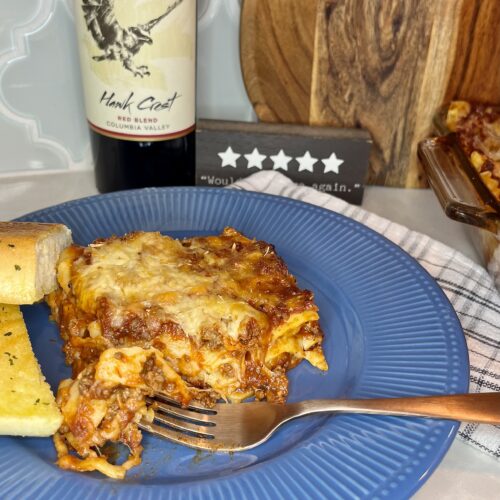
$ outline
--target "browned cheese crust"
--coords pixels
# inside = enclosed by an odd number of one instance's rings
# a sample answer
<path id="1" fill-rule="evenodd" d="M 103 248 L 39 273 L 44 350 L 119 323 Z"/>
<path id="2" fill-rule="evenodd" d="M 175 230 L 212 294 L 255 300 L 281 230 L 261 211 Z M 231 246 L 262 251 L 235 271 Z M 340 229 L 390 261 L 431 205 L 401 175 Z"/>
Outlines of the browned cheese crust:
<path id="1" fill-rule="evenodd" d="M 161 390 L 184 406 L 195 400 L 209 406 L 219 399 L 236 402 L 252 396 L 276 402 L 284 402 L 288 392 L 287 371 L 305 359 L 321 370 L 328 369 L 321 347 L 323 335 L 318 322 L 318 310 L 310 291 L 300 289 L 270 243 L 249 239 L 231 228 L 226 228 L 221 235 L 175 240 L 157 233 L 135 233 L 98 241 L 86 248 L 73 246 L 65 250 L 59 265 L 58 277 L 60 288 L 47 298 L 53 315 L 60 328 L 67 361 L 73 368 L 73 379 L 62 382 L 58 397 L 65 420 L 56 440 L 61 467 L 84 470 L 98 469 L 114 477 L 123 477 L 127 466 L 136 465 L 140 459 L 140 434 L 136 423 L 142 418 L 151 419 L 144 402 L 145 396 Z M 125 442 L 131 450 L 131 458 L 124 468 L 110 465 L 105 456 L 99 456 L 101 447 L 109 440 Z M 73 449 L 81 458 L 69 455 Z"/>

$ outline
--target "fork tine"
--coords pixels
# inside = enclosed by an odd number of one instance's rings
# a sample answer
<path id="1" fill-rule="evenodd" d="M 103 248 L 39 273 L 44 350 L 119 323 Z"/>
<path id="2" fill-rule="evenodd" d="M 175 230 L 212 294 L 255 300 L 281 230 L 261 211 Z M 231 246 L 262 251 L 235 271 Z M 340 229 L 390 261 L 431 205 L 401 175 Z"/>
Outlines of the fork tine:
<path id="1" fill-rule="evenodd" d="M 150 402 L 152 407 L 156 413 L 160 412 L 177 418 L 183 419 L 195 424 L 206 425 L 216 425 L 209 419 L 217 413 L 213 411 L 211 415 L 202 413 L 198 413 L 194 411 L 174 406 L 168 403 L 163 403 L 156 400 L 147 398 L 147 401 Z"/>
<path id="2" fill-rule="evenodd" d="M 212 444 L 214 440 L 212 439 L 207 439 L 199 438 L 185 434 L 163 426 L 150 423 L 143 419 L 139 422 L 138 426 L 143 430 L 149 432 L 154 435 L 167 440 L 197 449 L 212 451 L 216 451 L 217 447 Z"/>
<path id="3" fill-rule="evenodd" d="M 235 444 L 222 441 L 216 438 L 212 439 L 207 439 L 186 434 L 164 426 L 151 423 L 143 419 L 138 424 L 139 428 L 162 439 L 187 446 L 196 450 L 202 450 L 220 452 L 231 452 L 246 449 Z"/>
<path id="4" fill-rule="evenodd" d="M 210 434 L 208 430 L 201 425 L 194 425 L 190 423 L 173 418 L 169 418 L 168 416 L 155 412 L 154 420 L 177 430 L 187 432 L 194 434 L 198 437 L 209 439 L 214 438 L 213 434 Z"/>
<path id="5" fill-rule="evenodd" d="M 274 424 L 277 410 L 277 406 L 282 413 L 284 406 L 270 403 L 242 403 L 241 405 L 217 404 L 209 410 L 211 414 L 204 413 L 179 407 L 178 404 L 162 403 L 155 399 L 148 398 L 149 403 L 154 402 L 149 406 L 153 411 L 153 421 L 144 419 L 138 424 L 141 429 L 161 438 L 193 448 L 217 452 L 232 452 L 250 449 L 264 442 L 278 426 Z"/>

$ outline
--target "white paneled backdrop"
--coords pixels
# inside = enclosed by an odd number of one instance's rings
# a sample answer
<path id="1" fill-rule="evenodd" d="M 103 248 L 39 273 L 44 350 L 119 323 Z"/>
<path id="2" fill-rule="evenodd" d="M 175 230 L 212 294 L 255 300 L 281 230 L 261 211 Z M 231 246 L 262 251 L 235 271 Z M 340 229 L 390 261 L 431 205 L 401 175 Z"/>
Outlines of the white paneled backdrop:
<path id="1" fill-rule="evenodd" d="M 0 0 L 0 177 L 44 171 L 92 168 L 92 163 L 80 79 L 76 37 L 73 27 L 73 0 Z M 249 121 L 255 118 L 244 88 L 239 61 L 239 21 L 241 0 L 198 0 L 197 118 L 212 118 Z"/>

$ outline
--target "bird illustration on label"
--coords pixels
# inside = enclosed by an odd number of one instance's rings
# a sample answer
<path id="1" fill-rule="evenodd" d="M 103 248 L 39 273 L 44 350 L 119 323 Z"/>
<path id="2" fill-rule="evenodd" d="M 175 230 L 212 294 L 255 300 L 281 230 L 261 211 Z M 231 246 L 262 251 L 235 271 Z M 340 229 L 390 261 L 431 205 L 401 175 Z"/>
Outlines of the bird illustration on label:
<path id="1" fill-rule="evenodd" d="M 113 60 L 121 62 L 124 68 L 130 71 L 137 77 L 150 76 L 150 71 L 147 65 L 136 66 L 133 61 L 134 56 L 139 52 L 144 44 L 153 44 L 153 40 L 150 36 L 150 32 L 159 22 L 170 14 L 170 13 L 185 0 L 176 0 L 168 7 L 164 13 L 148 22 L 124 28 L 119 24 L 114 11 L 114 0 L 82 0 L 82 6 L 87 28 L 97 45 L 104 52 L 92 58 L 96 61 Z"/>

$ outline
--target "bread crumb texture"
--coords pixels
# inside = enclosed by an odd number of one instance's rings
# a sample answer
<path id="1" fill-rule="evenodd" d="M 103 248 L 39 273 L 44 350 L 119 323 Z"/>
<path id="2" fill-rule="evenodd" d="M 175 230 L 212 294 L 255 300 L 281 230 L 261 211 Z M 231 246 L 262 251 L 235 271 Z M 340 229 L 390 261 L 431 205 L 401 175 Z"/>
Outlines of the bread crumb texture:
<path id="1" fill-rule="evenodd" d="M 57 286 L 55 268 L 60 252 L 72 242 L 71 231 L 65 226 L 61 224 L 38 223 L 32 222 L 0 222 L 0 281 L 2 285 L 0 289 L 0 303 L 13 304 L 31 304 L 40 300 L 47 294 L 54 290 Z"/>

